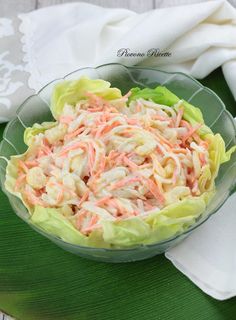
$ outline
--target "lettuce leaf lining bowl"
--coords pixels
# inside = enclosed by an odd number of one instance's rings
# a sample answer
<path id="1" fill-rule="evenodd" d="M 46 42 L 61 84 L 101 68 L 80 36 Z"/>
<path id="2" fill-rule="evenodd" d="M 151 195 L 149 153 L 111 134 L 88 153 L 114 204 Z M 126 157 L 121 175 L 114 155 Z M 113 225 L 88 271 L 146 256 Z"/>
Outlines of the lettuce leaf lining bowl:
<path id="1" fill-rule="evenodd" d="M 107 64 L 93 68 L 86 68 L 80 69 L 68 75 L 64 79 L 68 80 L 77 79 L 86 76 L 92 79 L 101 79 L 109 81 L 112 87 L 119 88 L 123 94 L 133 87 L 147 88 L 154 88 L 160 85 L 164 86 L 182 99 L 198 107 L 202 112 L 206 125 L 210 127 L 214 133 L 220 133 L 224 140 L 227 150 L 235 145 L 235 126 L 233 118 L 226 109 L 222 101 L 210 90 L 204 87 L 198 82 L 190 77 L 181 73 L 170 73 L 157 70 L 152 68 L 128 67 L 118 64 Z M 40 228 L 40 219 L 44 218 L 39 209 L 37 212 L 37 225 L 32 223 L 28 212 L 21 200 L 9 193 L 4 186 L 7 160 L 0 159 L 0 175 L 2 188 L 8 197 L 11 204 L 15 212 L 19 216 L 33 228 L 66 250 L 84 257 L 96 260 L 112 262 L 122 262 L 139 260 L 148 258 L 160 253 L 175 245 L 182 240 L 203 222 L 221 206 L 231 193 L 235 185 L 236 173 L 236 157 L 234 152 L 229 161 L 221 165 L 219 173 L 216 181 L 216 193 L 201 216 L 197 218 L 196 222 L 185 230 L 182 230 L 174 225 L 167 240 L 152 244 L 145 244 L 128 248 L 100 248 L 92 247 L 91 242 L 89 247 L 68 243 L 73 240 L 73 233 L 67 238 L 67 242 L 52 234 L 49 225 L 46 231 Z M 56 83 L 60 82 L 63 79 L 57 79 L 46 86 L 37 94 L 27 99 L 17 111 L 17 118 L 11 121 L 5 129 L 3 140 L 0 146 L 0 155 L 8 159 L 11 155 L 20 154 L 26 151 L 27 146 L 23 143 L 23 136 L 25 128 L 32 126 L 34 123 L 49 122 L 54 120 L 51 113 L 50 106 L 50 102 L 52 91 Z M 109 224 L 105 225 L 106 235 L 110 236 L 111 232 Z M 112 230 L 114 238 L 114 232 L 122 233 L 122 229 L 117 226 L 116 230 Z M 48 211 L 48 215 L 53 217 L 53 212 Z M 186 208 L 190 208 L 192 204 L 186 204 Z M 133 235 L 125 234 L 132 239 Z M 144 227 L 141 231 L 146 232 Z M 96 242 L 96 235 L 93 240 Z M 59 229 L 61 224 L 57 224 Z"/>

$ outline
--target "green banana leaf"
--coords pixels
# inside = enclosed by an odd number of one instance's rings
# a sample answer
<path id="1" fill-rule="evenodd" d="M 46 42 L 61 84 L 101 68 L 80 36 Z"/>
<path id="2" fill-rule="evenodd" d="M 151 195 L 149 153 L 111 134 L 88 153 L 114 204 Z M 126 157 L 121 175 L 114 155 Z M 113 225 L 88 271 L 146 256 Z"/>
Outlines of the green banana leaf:
<path id="1" fill-rule="evenodd" d="M 151 259 L 132 263 L 120 264 L 108 264 L 86 260 L 64 251 L 34 231 L 18 217 L 13 212 L 5 195 L 0 191 L 0 309 L 20 320 L 126 320 L 130 319 L 143 320 L 179 320 L 216 320 L 235 319 L 236 309 L 236 298 L 221 302 L 215 300 L 207 296 L 174 267 L 162 254 Z M 231 113 L 236 116 L 236 104 L 223 77 L 222 72 L 218 69 L 201 82 L 214 90 L 222 99 Z M 3 131 L 5 125 L 0 125 L 0 135 Z"/>

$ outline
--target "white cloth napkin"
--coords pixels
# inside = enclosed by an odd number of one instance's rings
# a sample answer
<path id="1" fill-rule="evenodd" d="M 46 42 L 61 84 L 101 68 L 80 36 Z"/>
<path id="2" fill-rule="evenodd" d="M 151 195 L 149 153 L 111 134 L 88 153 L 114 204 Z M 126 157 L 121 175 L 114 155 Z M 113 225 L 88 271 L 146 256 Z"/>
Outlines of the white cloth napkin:
<path id="1" fill-rule="evenodd" d="M 76 3 L 50 7 L 19 16 L 22 21 L 20 29 L 23 34 L 22 40 L 27 70 L 30 74 L 29 79 L 29 87 L 37 91 L 48 82 L 84 66 L 94 66 L 109 62 L 120 62 L 130 66 L 135 64 L 153 66 L 167 70 L 186 72 L 197 78 L 203 78 L 216 68 L 222 66 L 224 75 L 236 100 L 236 10 L 226 1 L 218 0 L 208 2 L 178 7 L 159 9 L 140 14 L 124 9 L 107 9 L 84 3 Z M 235 274 L 236 260 L 235 240 L 236 218 L 235 212 L 236 202 L 235 195 L 211 219 L 204 224 L 182 243 L 165 254 L 174 264 L 181 271 L 206 293 L 217 299 L 226 299 L 236 294 L 236 278 Z M 138 52 L 145 53 L 150 49 L 155 48 L 172 53 L 171 57 L 147 58 L 117 56 L 118 50 L 123 48 L 128 49 L 133 53 Z"/>
<path id="2" fill-rule="evenodd" d="M 226 1 L 219 0 L 184 6 L 159 9 L 140 14 L 124 9 L 108 9 L 84 3 L 74 3 L 49 7 L 26 14 L 20 16 L 22 23 L 20 29 L 24 35 L 23 40 L 25 56 L 30 74 L 29 84 L 31 88 L 38 90 L 49 81 L 53 80 L 83 66 L 95 66 L 109 62 L 119 62 L 129 65 L 137 64 L 141 65 L 156 66 L 166 70 L 183 71 L 197 78 L 203 78 L 216 68 L 222 66 L 225 77 L 236 99 L 236 72 L 232 73 L 232 69 L 236 70 L 236 10 Z M 170 57 L 155 58 L 139 57 L 117 57 L 117 51 L 123 48 L 127 48 L 133 53 L 138 52 L 145 53 L 150 49 L 155 48 L 172 53 Z"/>
<path id="3" fill-rule="evenodd" d="M 193 232 L 191 236 L 175 247 L 166 252 L 166 257 L 182 272 L 206 293 L 219 300 L 224 300 L 232 297 L 236 295 L 236 210 L 236 193 L 230 197 L 219 211 L 215 214 L 205 223 Z"/>

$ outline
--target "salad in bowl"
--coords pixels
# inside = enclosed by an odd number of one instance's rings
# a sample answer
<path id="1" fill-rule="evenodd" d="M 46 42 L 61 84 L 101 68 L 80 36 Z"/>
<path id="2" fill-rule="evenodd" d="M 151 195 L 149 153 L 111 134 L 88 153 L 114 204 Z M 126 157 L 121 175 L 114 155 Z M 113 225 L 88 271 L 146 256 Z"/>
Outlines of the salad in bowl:
<path id="1" fill-rule="evenodd" d="M 100 79 L 91 79 L 84 76 L 74 80 L 63 80 L 55 85 L 52 94 L 50 107 L 54 120 L 40 123 L 35 123 L 24 130 L 24 139 L 27 149 L 24 153 L 11 156 L 6 168 L 5 187 L 7 192 L 19 198 L 28 210 L 30 223 L 44 233 L 55 237 L 56 241 L 76 247 L 83 248 L 122 250 L 151 246 L 183 234 L 201 218 L 216 192 L 215 182 L 220 166 L 229 161 L 236 147 L 226 149 L 224 140 L 219 133 L 214 133 L 205 123 L 201 110 L 177 96 L 163 85 L 159 85 L 153 88 L 134 87 L 122 94 L 119 88 L 114 87 L 107 81 Z"/>

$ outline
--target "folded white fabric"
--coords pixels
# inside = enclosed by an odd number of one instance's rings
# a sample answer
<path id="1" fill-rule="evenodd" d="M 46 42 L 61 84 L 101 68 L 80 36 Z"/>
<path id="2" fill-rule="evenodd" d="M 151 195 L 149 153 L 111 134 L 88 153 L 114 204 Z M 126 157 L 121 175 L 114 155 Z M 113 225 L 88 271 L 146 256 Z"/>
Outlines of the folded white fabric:
<path id="1" fill-rule="evenodd" d="M 236 242 L 236 234 L 235 230 L 236 222 L 236 194 L 233 194 L 219 211 L 215 214 L 206 222 L 192 233 L 190 237 L 185 240 L 179 245 L 166 253 L 166 257 L 171 260 L 174 265 L 206 293 L 217 299 L 222 300 L 230 298 L 236 295 L 236 250 L 235 246 Z"/>
<path id="2" fill-rule="evenodd" d="M 236 63 L 236 11 L 228 2 L 220 0 L 179 7 L 159 9 L 141 14 L 137 14 L 131 11 L 123 9 L 108 9 L 84 3 L 74 3 L 58 6 L 49 7 L 26 14 L 20 16 L 22 23 L 20 29 L 24 35 L 23 40 L 26 59 L 28 63 L 28 70 L 31 74 L 29 84 L 33 89 L 38 90 L 49 81 L 66 74 L 82 66 L 94 66 L 108 62 L 119 62 L 129 65 L 137 64 L 161 67 L 166 70 L 180 70 L 188 73 L 197 78 L 202 78 L 218 67 L 222 65 L 225 77 L 236 99 L 236 73 L 232 74 L 230 70 Z M 162 51 L 167 49 L 171 53 L 171 57 L 133 57 L 117 56 L 118 51 L 123 48 L 128 49 L 133 53 L 146 53 L 149 49 L 158 48 Z"/>
<path id="3" fill-rule="evenodd" d="M 28 86 L 36 91 L 50 81 L 62 76 L 81 67 L 97 65 L 110 62 L 118 62 L 128 65 L 154 66 L 165 70 L 182 71 L 198 78 L 203 78 L 216 68 L 222 66 L 224 75 L 236 100 L 236 11 L 228 2 L 221 0 L 207 2 L 178 7 L 159 9 L 140 14 L 124 9 L 107 9 L 84 3 L 74 3 L 46 8 L 26 14 L 20 15 L 21 23 L 20 30 L 23 34 L 22 38 L 24 54 L 24 59 L 29 76 Z M 236 205 L 236 195 L 221 208 L 220 213 L 215 215 L 198 229 L 187 239 L 177 247 L 169 251 L 166 255 L 173 263 L 197 285 L 208 294 L 218 299 L 226 299 L 236 294 L 236 283 L 235 270 L 236 264 L 235 235 L 236 217 L 234 213 Z M 171 53 L 170 57 L 148 57 L 147 53 L 151 48 Z M 14 109 L 1 107 L 0 112 L 0 117 L 9 118 L 14 115 Z M 130 57 L 127 53 L 144 53 L 143 57 Z"/>

